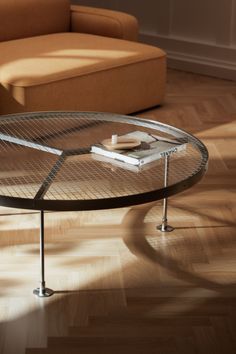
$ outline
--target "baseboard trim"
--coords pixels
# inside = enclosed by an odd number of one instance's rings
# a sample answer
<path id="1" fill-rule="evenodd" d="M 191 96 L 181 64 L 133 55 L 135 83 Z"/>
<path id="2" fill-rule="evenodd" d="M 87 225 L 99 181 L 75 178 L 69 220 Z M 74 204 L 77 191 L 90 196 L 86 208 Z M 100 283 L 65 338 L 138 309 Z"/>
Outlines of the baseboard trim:
<path id="1" fill-rule="evenodd" d="M 214 45 L 206 43 L 201 43 L 178 38 L 173 38 L 149 34 L 141 33 L 140 37 L 140 41 L 149 44 L 161 47 L 167 52 L 168 62 L 168 67 L 186 71 L 189 71 L 201 74 L 232 80 L 236 80 L 236 48 L 232 48 Z"/>

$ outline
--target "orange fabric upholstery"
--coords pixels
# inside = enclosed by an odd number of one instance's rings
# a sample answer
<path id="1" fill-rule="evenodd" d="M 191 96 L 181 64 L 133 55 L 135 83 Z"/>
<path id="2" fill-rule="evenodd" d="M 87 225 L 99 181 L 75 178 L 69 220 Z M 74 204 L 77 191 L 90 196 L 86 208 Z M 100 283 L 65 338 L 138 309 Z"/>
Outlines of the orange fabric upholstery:
<path id="1" fill-rule="evenodd" d="M 138 23 L 136 18 L 130 15 L 116 11 L 107 10 L 75 5 L 71 5 L 71 32 L 77 32 L 93 34 L 110 37 L 124 39 L 132 41 L 136 41 L 138 37 Z"/>
<path id="2" fill-rule="evenodd" d="M 108 10 L 96 9 L 78 6 L 70 6 L 70 0 L 0 0 L 0 114 L 6 114 L 16 112 L 48 110 L 78 110 L 107 111 L 127 114 L 163 103 L 165 91 L 166 71 L 166 54 L 158 48 L 135 42 L 137 35 L 137 21 L 133 16 Z"/>
<path id="3" fill-rule="evenodd" d="M 0 58 L 0 80 L 2 87 L 2 96 L 0 92 L 0 106 L 5 107 L 6 112 L 1 108 L 2 114 L 10 111 L 19 111 L 21 106 L 23 111 L 57 109 L 97 110 L 125 113 L 140 110 L 163 100 L 165 81 L 165 53 L 158 48 L 138 43 L 87 34 L 71 33 L 60 33 L 0 43 L 0 50 L 3 54 Z M 15 106 L 10 99 L 8 107 L 6 99 L 7 92 L 15 99 Z M 1 104 L 1 96 L 4 97 L 4 105 Z M 22 46 L 27 49 L 22 53 Z"/>
<path id="4" fill-rule="evenodd" d="M 6 41 L 19 38 L 23 38 L 52 33 L 65 32 L 69 31 L 70 23 L 70 1 L 68 0 L 0 0 L 0 41 Z"/>
<path id="5" fill-rule="evenodd" d="M 6 84 L 23 87 L 33 86 L 71 78 L 83 75 L 90 75 L 95 72 L 114 68 L 150 60 L 165 57 L 165 53 L 160 49 L 135 42 L 130 42 L 118 39 L 116 40 L 106 37 L 77 33 L 60 33 L 5 42 L 0 43 L 0 50 L 2 54 L 0 58 L 0 80 L 2 84 Z M 22 45 L 25 49 L 22 53 Z"/>

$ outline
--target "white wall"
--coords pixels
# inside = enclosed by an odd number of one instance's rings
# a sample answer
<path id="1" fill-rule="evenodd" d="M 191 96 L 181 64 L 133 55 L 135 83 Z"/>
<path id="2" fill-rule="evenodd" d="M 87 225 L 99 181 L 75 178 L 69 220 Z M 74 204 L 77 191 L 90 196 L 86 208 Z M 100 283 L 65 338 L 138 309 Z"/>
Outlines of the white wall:
<path id="1" fill-rule="evenodd" d="M 166 50 L 168 54 L 168 66 L 177 68 L 236 80 L 236 0 L 78 0 L 80 1 L 73 0 L 81 4 L 114 9 L 128 12 L 136 16 L 140 23 L 140 41 L 159 46 Z"/>

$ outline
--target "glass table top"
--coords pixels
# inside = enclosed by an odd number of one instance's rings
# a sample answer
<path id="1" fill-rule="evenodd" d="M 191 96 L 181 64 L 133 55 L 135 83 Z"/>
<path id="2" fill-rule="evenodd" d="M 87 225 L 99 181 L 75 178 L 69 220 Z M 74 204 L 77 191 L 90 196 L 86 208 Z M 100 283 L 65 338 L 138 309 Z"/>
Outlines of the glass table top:
<path id="1" fill-rule="evenodd" d="M 164 198 L 178 193 L 190 187 L 199 181 L 207 170 L 208 152 L 203 143 L 193 136 L 179 129 L 155 121 L 116 114 L 89 112 L 39 112 L 4 116 L 0 116 L 0 205 L 27 209 L 48 210 L 83 210 L 112 208 L 144 203 Z M 169 161 L 168 186 L 164 186 L 165 164 L 165 158 L 160 159 L 153 163 L 148 164 L 142 169 L 134 169 L 127 164 L 120 165 L 115 163 L 109 163 L 97 155 L 90 152 L 91 146 L 98 143 L 114 134 L 123 135 L 136 130 L 158 135 L 163 137 L 176 139 L 187 144 L 187 148 L 183 151 L 171 155 Z"/>

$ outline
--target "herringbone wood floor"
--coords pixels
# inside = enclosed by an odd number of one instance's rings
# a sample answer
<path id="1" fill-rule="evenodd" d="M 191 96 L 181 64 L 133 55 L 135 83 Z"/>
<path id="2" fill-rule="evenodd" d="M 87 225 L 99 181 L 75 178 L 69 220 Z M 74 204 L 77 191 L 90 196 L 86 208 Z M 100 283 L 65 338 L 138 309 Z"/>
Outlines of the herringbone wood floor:
<path id="1" fill-rule="evenodd" d="M 0 353 L 5 354 L 72 354 L 126 354 L 131 353 L 144 354 L 236 354 L 236 229 L 235 225 L 236 203 L 236 83 L 187 73 L 170 70 L 168 74 L 168 91 L 165 106 L 140 113 L 140 116 L 172 124 L 191 132 L 204 141 L 209 150 L 210 158 L 209 170 L 202 182 L 190 190 L 170 199 L 169 219 L 176 231 L 165 235 L 158 233 L 155 228 L 161 218 L 161 203 L 155 203 L 137 207 L 97 212 L 65 213 L 47 213 L 46 218 L 46 238 L 47 284 L 58 292 L 53 297 L 46 299 L 35 298 L 31 291 L 36 285 L 35 281 L 38 277 L 38 214 L 2 208 L 0 222 L 0 245 L 1 249 L 0 270 Z"/>

